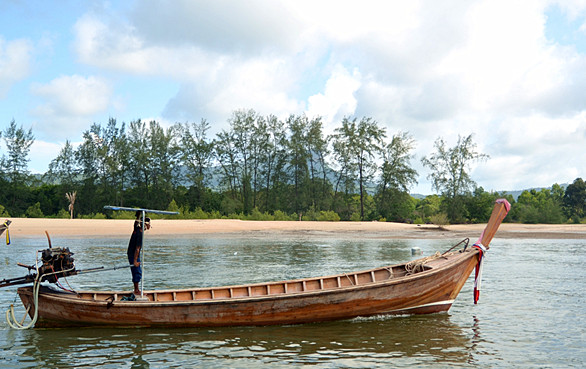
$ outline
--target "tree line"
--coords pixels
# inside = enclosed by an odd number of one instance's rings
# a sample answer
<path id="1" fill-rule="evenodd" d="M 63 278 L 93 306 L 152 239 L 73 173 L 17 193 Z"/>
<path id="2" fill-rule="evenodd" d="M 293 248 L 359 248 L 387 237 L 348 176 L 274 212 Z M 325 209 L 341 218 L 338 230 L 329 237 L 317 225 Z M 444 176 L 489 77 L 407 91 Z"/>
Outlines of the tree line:
<path id="1" fill-rule="evenodd" d="M 435 142 L 433 152 L 420 159 L 437 194 L 417 199 L 408 194 L 420 175 L 413 167 L 415 140 L 407 131 L 388 136 L 386 129 L 371 117 L 344 117 L 331 135 L 325 135 L 321 117 L 310 119 L 304 115 L 291 115 L 283 121 L 272 115 L 264 116 L 252 110 L 236 110 L 228 121 L 228 128 L 209 138 L 210 123 L 204 119 L 199 122 L 178 123 L 166 128 L 156 121 L 135 120 L 127 124 L 111 118 L 106 125 L 95 123 L 83 133 L 81 145 L 75 147 L 67 140 L 44 175 L 31 175 L 28 169 L 28 155 L 34 140 L 32 129 L 26 130 L 13 120 L 0 135 L 6 150 L 0 152 L 0 216 L 58 217 L 106 217 L 102 206 L 111 205 L 180 210 L 183 217 L 211 218 L 335 220 L 375 220 L 443 224 L 488 221 L 495 198 L 506 197 L 514 205 L 508 220 L 529 223 L 558 223 L 583 221 L 586 196 L 584 181 L 579 177 L 566 188 L 554 184 L 551 189 L 525 191 L 515 200 L 512 196 L 486 191 L 470 177 L 470 165 L 476 161 L 489 160 L 489 156 L 478 151 L 472 135 L 458 138 L 456 145 L 450 148 L 440 136 Z"/>

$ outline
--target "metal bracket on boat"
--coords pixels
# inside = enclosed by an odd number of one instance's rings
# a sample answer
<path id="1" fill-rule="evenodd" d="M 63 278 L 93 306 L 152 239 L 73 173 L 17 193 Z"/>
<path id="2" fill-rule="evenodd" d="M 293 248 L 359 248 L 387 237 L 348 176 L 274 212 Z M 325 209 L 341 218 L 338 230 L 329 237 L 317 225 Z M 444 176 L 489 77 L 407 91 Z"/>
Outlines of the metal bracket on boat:
<path id="1" fill-rule="evenodd" d="M 466 238 L 464 239 L 453 246 L 442 254 L 442 256 L 448 253 L 460 245 L 464 243 L 465 243 L 464 249 L 461 251 L 465 251 L 467 248 L 469 244 L 470 239 L 468 238 Z"/>

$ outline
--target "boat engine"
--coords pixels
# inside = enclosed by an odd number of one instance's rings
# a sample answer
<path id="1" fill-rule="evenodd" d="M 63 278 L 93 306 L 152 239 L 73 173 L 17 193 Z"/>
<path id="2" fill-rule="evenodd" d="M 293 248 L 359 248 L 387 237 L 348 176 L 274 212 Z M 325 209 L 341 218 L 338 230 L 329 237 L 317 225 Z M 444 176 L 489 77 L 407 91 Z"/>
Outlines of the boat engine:
<path id="1" fill-rule="evenodd" d="M 79 274 L 75 268 L 73 254 L 68 248 L 51 248 L 40 250 L 42 265 L 38 266 L 38 272 L 40 281 L 47 281 L 51 283 L 57 283 L 58 279 L 62 277 Z M 0 288 L 14 285 L 30 283 L 34 282 L 38 278 L 36 273 L 30 273 L 32 271 L 37 271 L 37 266 L 35 265 L 30 266 L 21 263 L 17 263 L 18 266 L 24 267 L 29 270 L 29 274 L 27 276 L 9 279 L 0 280 Z"/>
<path id="2" fill-rule="evenodd" d="M 56 283 L 59 277 L 75 274 L 75 268 L 73 254 L 68 248 L 49 248 L 42 251 L 41 259 L 43 264 L 39 269 L 39 273 L 42 278 L 41 281 L 48 281 L 52 283 Z"/>

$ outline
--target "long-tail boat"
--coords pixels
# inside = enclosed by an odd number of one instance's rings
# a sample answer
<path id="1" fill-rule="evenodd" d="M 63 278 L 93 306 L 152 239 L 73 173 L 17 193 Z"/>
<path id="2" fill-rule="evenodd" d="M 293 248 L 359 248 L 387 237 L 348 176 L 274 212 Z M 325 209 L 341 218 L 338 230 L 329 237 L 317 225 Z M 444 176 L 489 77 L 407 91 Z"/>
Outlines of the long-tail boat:
<path id="1" fill-rule="evenodd" d="M 80 291 L 74 292 L 60 291 L 38 284 L 27 287 L 20 287 L 17 291 L 30 317 L 35 320 L 35 327 L 104 326 L 151 327 L 155 326 L 198 327 L 292 324 L 326 321 L 387 314 L 424 314 L 448 311 L 472 272 L 476 267 L 475 292 L 475 303 L 478 296 L 482 266 L 482 257 L 511 205 L 503 199 L 497 201 L 485 230 L 476 243 L 468 248 L 468 241 L 459 243 L 461 249 L 426 257 L 406 263 L 355 272 L 319 277 L 273 282 L 205 288 L 143 291 L 142 299 L 131 301 L 129 291 Z"/>

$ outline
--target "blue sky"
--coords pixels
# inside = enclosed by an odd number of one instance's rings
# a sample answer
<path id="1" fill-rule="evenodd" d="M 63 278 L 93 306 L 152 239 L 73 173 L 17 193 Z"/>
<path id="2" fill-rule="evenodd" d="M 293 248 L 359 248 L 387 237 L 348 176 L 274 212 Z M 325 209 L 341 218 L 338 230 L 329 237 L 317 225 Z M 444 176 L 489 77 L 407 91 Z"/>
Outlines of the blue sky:
<path id="1" fill-rule="evenodd" d="M 420 159 L 433 151 L 433 143 L 439 136 L 452 146 L 460 136 L 473 135 L 480 151 L 491 156 L 488 161 L 473 165 L 472 178 L 487 190 L 512 190 L 570 182 L 586 175 L 586 4 L 583 0 L 472 1 L 231 1 L 160 0 L 104 1 L 31 1 L 7 0 L 0 2 L 0 130 L 4 130 L 11 120 L 34 132 L 36 140 L 31 150 L 29 170 L 42 173 L 68 139 L 75 145 L 93 122 L 106 124 L 110 117 L 126 123 L 136 119 L 155 119 L 165 126 L 178 122 L 209 120 L 214 134 L 227 126 L 227 120 L 235 109 L 251 108 L 262 114 L 323 116 L 327 133 L 336 128 L 343 116 L 372 116 L 392 134 L 407 130 L 417 142 L 412 163 L 419 172 L 419 182 L 411 192 L 427 194 L 433 193 Z"/>

